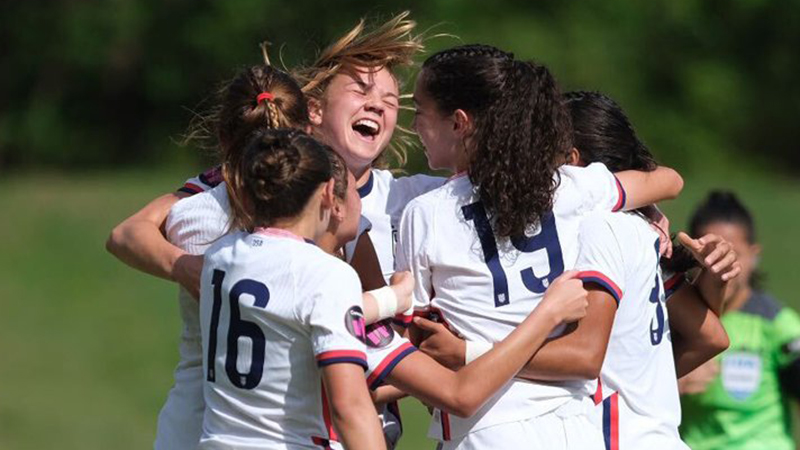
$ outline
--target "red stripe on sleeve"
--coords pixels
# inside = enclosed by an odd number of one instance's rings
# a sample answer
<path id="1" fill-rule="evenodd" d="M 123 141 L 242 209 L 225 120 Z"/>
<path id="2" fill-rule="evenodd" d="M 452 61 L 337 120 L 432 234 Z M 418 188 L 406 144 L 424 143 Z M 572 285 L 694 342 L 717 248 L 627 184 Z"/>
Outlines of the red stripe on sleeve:
<path id="1" fill-rule="evenodd" d="M 577 278 L 585 282 L 593 282 L 599 284 L 610 291 L 617 301 L 618 303 L 621 299 L 623 294 L 621 289 L 610 278 L 598 271 L 582 271 L 577 274 Z"/>

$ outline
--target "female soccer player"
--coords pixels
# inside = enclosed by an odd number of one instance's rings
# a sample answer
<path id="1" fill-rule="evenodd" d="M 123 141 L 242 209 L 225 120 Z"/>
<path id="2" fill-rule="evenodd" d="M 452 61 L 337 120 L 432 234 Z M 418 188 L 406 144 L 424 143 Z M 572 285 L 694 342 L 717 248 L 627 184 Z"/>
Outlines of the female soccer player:
<path id="1" fill-rule="evenodd" d="M 598 314 L 599 319 L 586 319 L 572 336 L 556 341 L 533 360 L 532 366 L 539 365 L 538 371 L 523 371 L 527 376 L 559 377 L 567 374 L 541 368 L 558 357 L 593 359 L 592 354 L 601 356 L 600 386 L 595 394 L 595 402 L 602 405 L 595 417 L 602 430 L 607 449 L 634 448 L 689 449 L 681 440 L 678 431 L 681 417 L 676 374 L 709 359 L 727 347 L 728 339 L 718 317 L 704 300 L 718 301 L 739 269 L 729 244 L 710 234 L 697 241 L 689 240 L 696 248 L 703 270 L 692 285 L 686 284 L 667 300 L 659 265 L 660 237 L 643 213 L 636 211 L 628 213 L 599 212 L 585 218 L 581 225 L 577 269 L 589 284 L 590 296 L 614 311 L 613 315 Z M 658 165 L 647 148 L 637 137 L 632 126 L 622 110 L 613 100 L 599 93 L 577 92 L 565 95 L 573 120 L 574 160 L 583 165 L 595 162 L 604 163 L 613 173 L 625 170 L 653 171 Z M 597 347 L 596 341 L 608 342 L 607 350 Z"/>
<path id="2" fill-rule="evenodd" d="M 569 119 L 554 79 L 543 65 L 516 60 L 512 55 L 488 46 L 472 45 L 446 50 L 427 59 L 417 80 L 414 98 L 417 109 L 415 124 L 432 168 L 449 169 L 456 174 L 442 187 L 411 201 L 403 216 L 400 232 L 400 268 L 409 267 L 417 280 L 415 307 L 420 311 L 435 311 L 457 332 L 474 341 L 495 342 L 504 338 L 541 300 L 543 291 L 566 269 L 574 266 L 577 255 L 577 231 L 581 218 L 592 211 L 632 208 L 677 195 L 683 182 L 675 172 L 665 168 L 650 173 L 630 172 L 615 177 L 601 164 L 584 168 L 562 167 L 571 148 Z M 472 418 L 459 419 L 437 412 L 434 416 L 436 434 L 444 448 L 601 448 L 602 440 L 585 415 L 592 384 L 585 381 L 534 383 L 513 380 Z"/>
<path id="3" fill-rule="evenodd" d="M 360 280 L 351 267 L 320 249 L 312 242 L 328 230 L 334 198 L 333 164 L 328 149 L 298 130 L 271 130 L 257 133 L 245 147 L 241 161 L 243 209 L 249 214 L 235 218 L 248 229 L 222 238 L 206 252 L 201 280 L 201 324 L 204 352 L 206 409 L 199 449 L 312 448 L 327 447 L 335 435 L 347 449 L 385 449 L 380 424 L 362 377 L 366 362 Z"/>
<path id="4" fill-rule="evenodd" d="M 386 279 L 394 270 L 394 234 L 400 214 L 408 201 L 418 194 L 441 184 L 442 180 L 422 175 L 395 179 L 389 171 L 372 169 L 391 143 L 396 125 L 399 95 L 398 81 L 391 71 L 398 67 L 411 64 L 413 55 L 423 47 L 420 38 L 411 34 L 415 25 L 404 12 L 379 26 L 369 29 L 362 22 L 324 51 L 312 66 L 297 71 L 310 98 L 312 132 L 343 156 L 349 167 L 357 176 L 364 205 L 363 214 L 372 224 L 372 239 Z M 113 229 L 107 244 L 107 249 L 124 262 L 149 274 L 175 281 L 196 296 L 199 284 L 199 259 L 187 257 L 191 253 L 168 242 L 162 234 L 171 207 L 182 197 L 213 188 L 222 180 L 217 171 L 212 170 L 188 181 L 178 193 L 160 197 Z M 358 265 L 356 242 L 346 247 L 347 259 Z M 178 370 L 186 364 L 188 357 L 183 357 Z M 396 422 L 395 434 L 399 434 L 399 418 Z"/>
<path id="5" fill-rule="evenodd" d="M 794 449 L 790 403 L 800 398 L 800 318 L 795 311 L 782 305 L 762 290 L 759 284 L 757 268 L 761 249 L 756 238 L 755 224 L 752 215 L 735 194 L 728 191 L 712 191 L 697 208 L 691 218 L 689 229 L 694 236 L 713 232 L 732 243 L 741 263 L 742 271 L 725 298 L 722 320 L 730 338 L 730 348 L 719 356 L 680 380 L 684 417 L 681 433 L 687 444 L 695 450 L 717 449 L 744 450 L 767 449 L 785 450 Z"/>

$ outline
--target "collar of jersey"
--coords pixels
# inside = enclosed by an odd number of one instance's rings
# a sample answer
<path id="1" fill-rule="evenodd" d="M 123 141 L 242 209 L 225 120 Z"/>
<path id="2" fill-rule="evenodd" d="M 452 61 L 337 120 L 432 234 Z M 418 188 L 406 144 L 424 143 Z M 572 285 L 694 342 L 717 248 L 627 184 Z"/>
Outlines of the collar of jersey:
<path id="1" fill-rule="evenodd" d="M 448 182 L 465 177 L 468 173 L 466 170 L 464 170 L 454 174 L 447 179 L 447 183 Z"/>
<path id="2" fill-rule="evenodd" d="M 286 238 L 298 241 L 303 242 L 314 244 L 314 241 L 309 239 L 304 238 L 284 229 L 277 228 L 271 227 L 256 227 L 254 230 L 254 234 L 264 235 L 265 236 Z"/>
<path id="3" fill-rule="evenodd" d="M 360 198 L 363 198 L 370 194 L 373 188 L 374 182 L 374 173 L 370 169 L 370 175 L 366 183 L 362 186 L 356 189 Z"/>

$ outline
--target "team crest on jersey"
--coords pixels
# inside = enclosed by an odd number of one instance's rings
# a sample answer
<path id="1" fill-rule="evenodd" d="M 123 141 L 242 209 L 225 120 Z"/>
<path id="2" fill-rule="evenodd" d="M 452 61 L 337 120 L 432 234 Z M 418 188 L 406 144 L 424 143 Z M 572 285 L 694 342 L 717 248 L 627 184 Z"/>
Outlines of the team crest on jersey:
<path id="1" fill-rule="evenodd" d="M 363 311 L 360 306 L 352 306 L 345 314 L 345 325 L 349 333 L 361 342 L 367 343 L 367 336 Z"/>
<path id="2" fill-rule="evenodd" d="M 735 399 L 742 401 L 748 398 L 756 392 L 760 385 L 762 370 L 762 362 L 759 355 L 751 352 L 732 352 L 724 356 L 722 363 L 721 374 L 722 385 L 728 394 Z"/>
<path id="3" fill-rule="evenodd" d="M 366 327 L 366 343 L 369 348 L 381 348 L 385 347 L 391 343 L 394 337 L 394 331 L 389 324 L 389 320 L 384 320 L 380 322 L 372 324 Z"/>

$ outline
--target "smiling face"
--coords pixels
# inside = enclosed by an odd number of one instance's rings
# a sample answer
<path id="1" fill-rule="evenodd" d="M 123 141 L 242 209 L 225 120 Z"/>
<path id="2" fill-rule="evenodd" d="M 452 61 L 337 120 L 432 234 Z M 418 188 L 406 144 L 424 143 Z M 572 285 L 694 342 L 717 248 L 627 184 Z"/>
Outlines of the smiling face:
<path id="1" fill-rule="evenodd" d="M 386 147 L 390 141 L 396 125 L 399 105 L 399 94 L 397 82 L 387 68 L 374 69 L 357 68 L 353 71 L 341 72 L 332 78 L 319 105 L 312 106 L 311 117 L 316 135 L 343 157 L 348 168 L 359 178 Z"/>
<path id="2" fill-rule="evenodd" d="M 433 99 L 425 88 L 424 71 L 417 78 L 413 99 L 415 107 L 413 127 L 425 148 L 425 152 L 431 169 L 448 169 L 456 172 L 460 164 L 458 159 L 463 140 L 459 132 L 455 113 L 448 115 L 442 113 Z"/>

